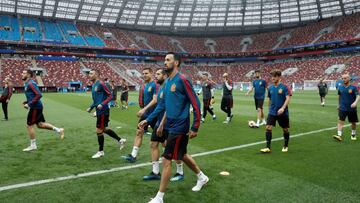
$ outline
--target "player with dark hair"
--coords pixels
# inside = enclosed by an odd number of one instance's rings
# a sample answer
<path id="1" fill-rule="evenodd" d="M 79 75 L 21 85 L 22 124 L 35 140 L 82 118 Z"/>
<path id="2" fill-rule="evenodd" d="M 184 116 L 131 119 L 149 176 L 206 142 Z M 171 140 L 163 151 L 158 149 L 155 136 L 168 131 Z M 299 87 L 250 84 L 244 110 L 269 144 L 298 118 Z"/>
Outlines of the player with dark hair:
<path id="1" fill-rule="evenodd" d="M 96 131 L 98 139 L 99 148 L 98 152 L 91 157 L 94 159 L 104 156 L 104 137 L 103 133 L 107 134 L 118 142 L 121 150 L 124 146 L 126 142 L 126 139 L 122 139 L 112 130 L 108 128 L 109 119 L 110 115 L 110 111 L 108 103 L 112 100 L 112 94 L 104 82 L 99 80 L 99 72 L 96 70 L 91 70 L 89 74 L 90 79 L 93 83 L 92 88 L 92 96 L 93 102 L 89 108 L 86 111 L 90 113 L 96 107 L 96 115 L 97 119 L 96 124 Z"/>
<path id="2" fill-rule="evenodd" d="M 129 88 L 127 84 L 125 79 L 122 79 L 121 82 L 121 94 L 120 98 L 122 106 L 122 109 L 127 109 L 128 107 L 128 94 Z"/>
<path id="3" fill-rule="evenodd" d="M 356 135 L 356 124 L 358 121 L 357 109 L 357 105 L 359 101 L 358 88 L 355 86 L 350 84 L 350 75 L 345 73 L 342 77 L 343 85 L 339 86 L 338 93 L 339 99 L 338 112 L 339 110 L 338 117 L 338 129 L 337 135 L 334 135 L 333 138 L 339 141 L 342 141 L 342 130 L 344 126 L 344 123 L 347 117 L 349 122 L 351 123 L 351 140 L 357 140 Z"/>
<path id="4" fill-rule="evenodd" d="M 159 86 L 160 85 L 157 85 L 153 79 L 153 73 L 152 69 L 148 68 L 144 68 L 143 70 L 143 74 L 144 84 L 141 86 L 139 96 L 139 104 L 141 109 L 138 111 L 137 115 L 140 119 L 139 122 L 143 121 L 144 120 L 152 113 L 156 106 L 157 102 L 157 94 Z M 127 154 L 129 155 L 122 157 L 127 161 L 132 163 L 135 162 L 138 154 L 139 148 L 141 147 L 143 138 L 144 132 L 148 130 L 146 125 L 144 129 L 138 127 L 137 129 L 133 147 L 131 154 Z M 153 130 L 157 121 L 154 121 L 150 123 L 149 124 Z"/>
<path id="5" fill-rule="evenodd" d="M 319 94 L 320 96 L 321 106 L 323 106 L 324 108 L 325 104 L 325 97 L 328 92 L 328 88 L 326 83 L 322 81 L 324 80 L 322 79 L 320 79 L 320 81 L 318 85 Z"/>
<path id="6" fill-rule="evenodd" d="M 223 94 L 221 104 L 221 110 L 225 112 L 227 115 L 226 120 L 222 123 L 228 124 L 232 119 L 233 115 L 231 111 L 231 110 L 233 107 L 233 97 L 232 92 L 233 88 L 233 84 L 232 80 L 229 79 L 228 73 L 224 73 L 223 76 L 224 81 L 223 84 Z"/>
<path id="7" fill-rule="evenodd" d="M 267 87 L 267 82 L 261 78 L 260 70 L 256 70 L 255 73 L 255 80 L 253 80 L 252 85 L 246 94 L 247 95 L 249 95 L 255 89 L 254 94 L 255 106 L 258 113 L 257 118 L 256 127 L 258 127 L 261 125 L 266 125 L 265 116 L 264 117 L 263 106 L 264 100 Z M 260 120 L 262 120 L 262 122 L 260 125 Z"/>
<path id="8" fill-rule="evenodd" d="M 2 104 L 2 108 L 4 115 L 3 121 L 8 121 L 8 104 L 12 95 L 12 86 L 10 80 L 10 78 L 5 78 L 4 82 L 5 84 L 3 91 L 0 97 L 0 101 Z"/>
<path id="9" fill-rule="evenodd" d="M 169 132 L 163 156 L 163 167 L 160 186 L 157 195 L 149 202 L 154 203 L 159 203 L 163 202 L 163 197 L 171 175 L 171 166 L 172 160 L 181 160 L 198 176 L 197 184 L 191 189 L 194 191 L 200 191 L 205 184 L 210 180 L 200 169 L 196 163 L 187 152 L 188 139 L 196 137 L 200 124 L 200 103 L 192 87 L 191 81 L 188 80 L 184 75 L 180 74 L 178 70 L 181 62 L 180 56 L 173 53 L 168 53 L 165 58 L 165 70 L 169 76 L 164 88 L 164 106 L 160 105 L 160 110 L 154 112 L 145 120 L 139 123 L 139 127 L 143 127 L 154 121 L 156 119 L 160 112 L 166 112 L 166 124 Z M 193 106 L 194 118 L 192 125 L 190 129 L 190 104 Z"/>
<path id="10" fill-rule="evenodd" d="M 30 145 L 22 151 L 28 151 L 37 150 L 36 137 L 34 126 L 36 124 L 38 128 L 42 129 L 51 130 L 55 131 L 59 135 L 61 139 L 64 139 L 64 128 L 60 128 L 56 127 L 49 123 L 46 123 L 43 113 L 43 105 L 40 99 L 41 99 L 42 95 L 36 83 L 33 79 L 34 75 L 33 71 L 29 70 L 24 70 L 22 73 L 22 79 L 25 83 L 25 90 L 26 100 L 23 104 L 24 108 L 29 110 L 27 118 L 27 128 L 30 139 Z"/>
<path id="11" fill-rule="evenodd" d="M 266 132 L 266 148 L 259 150 L 263 153 L 271 153 L 272 127 L 276 125 L 276 122 L 278 122 L 279 126 L 283 129 L 284 145 L 281 152 L 288 152 L 288 145 L 290 137 L 289 128 L 290 127 L 289 122 L 289 116 L 288 107 L 292 94 L 291 89 L 287 86 L 281 83 L 281 70 L 273 70 L 271 73 L 271 77 L 273 84 L 268 89 L 269 107 L 269 111 L 267 119 Z"/>
<path id="12" fill-rule="evenodd" d="M 202 115 L 201 122 L 205 122 L 205 119 L 208 111 L 212 116 L 213 120 L 217 119 L 216 118 L 216 116 L 213 111 L 211 107 L 215 102 L 214 97 L 214 92 L 213 87 L 215 83 L 209 80 L 208 74 L 206 73 L 202 75 L 204 76 L 203 77 L 202 87 L 197 94 L 200 95 L 202 92 L 203 96 L 203 111 Z"/>

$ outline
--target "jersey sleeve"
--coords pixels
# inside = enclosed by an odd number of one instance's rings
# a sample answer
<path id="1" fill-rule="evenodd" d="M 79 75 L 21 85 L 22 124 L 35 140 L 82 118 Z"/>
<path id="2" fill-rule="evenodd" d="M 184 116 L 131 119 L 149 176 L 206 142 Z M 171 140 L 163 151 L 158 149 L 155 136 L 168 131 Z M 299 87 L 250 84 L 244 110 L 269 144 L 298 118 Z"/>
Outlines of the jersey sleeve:
<path id="1" fill-rule="evenodd" d="M 292 92 L 289 86 L 285 85 L 284 92 L 285 96 L 292 96 Z"/>
<path id="2" fill-rule="evenodd" d="M 155 109 L 146 119 L 147 122 L 150 123 L 154 121 L 154 120 L 158 118 L 158 116 L 164 112 L 165 112 L 165 91 L 163 91 L 163 99 L 160 100 L 160 102 L 158 98 L 158 102 Z"/>
<path id="3" fill-rule="evenodd" d="M 200 119 L 201 115 L 200 108 L 200 102 L 197 96 L 196 95 L 192 85 L 188 79 L 183 76 L 180 76 L 181 80 L 183 83 L 184 89 L 189 100 L 193 108 L 193 112 L 194 116 L 193 123 L 191 129 L 192 131 L 197 132 L 200 126 Z"/>
<path id="4" fill-rule="evenodd" d="M 106 96 L 107 96 L 105 100 L 101 103 L 103 106 L 108 104 L 111 100 L 112 99 L 112 95 L 110 91 L 107 86 L 106 86 L 104 82 L 102 82 L 100 83 L 103 90 L 104 90 L 104 94 L 106 94 Z"/>
<path id="5" fill-rule="evenodd" d="M 354 93 L 357 97 L 358 95 L 358 87 L 356 86 L 354 86 L 353 90 L 354 88 Z"/>
<path id="6" fill-rule="evenodd" d="M 29 86 L 32 90 L 36 96 L 31 100 L 33 101 L 30 101 L 29 105 L 32 105 L 39 101 L 42 96 L 42 95 L 37 85 L 35 85 L 31 82 L 30 81 Z"/>

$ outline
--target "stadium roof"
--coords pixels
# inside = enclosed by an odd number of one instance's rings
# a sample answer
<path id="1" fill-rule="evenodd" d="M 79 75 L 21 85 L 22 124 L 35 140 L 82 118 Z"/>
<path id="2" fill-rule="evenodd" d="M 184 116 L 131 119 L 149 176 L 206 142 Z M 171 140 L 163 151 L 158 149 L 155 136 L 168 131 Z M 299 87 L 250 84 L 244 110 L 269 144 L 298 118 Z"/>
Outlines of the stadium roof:
<path id="1" fill-rule="evenodd" d="M 205 30 L 209 31 L 214 30 L 237 30 L 274 28 L 292 24 L 292 25 L 300 23 L 334 16 L 338 16 L 360 11 L 360 0 L 0 0 L 0 12 L 13 13 L 38 16 L 48 18 L 52 18 L 94 22 L 124 27 L 151 30 L 170 30 L 174 31 Z"/>

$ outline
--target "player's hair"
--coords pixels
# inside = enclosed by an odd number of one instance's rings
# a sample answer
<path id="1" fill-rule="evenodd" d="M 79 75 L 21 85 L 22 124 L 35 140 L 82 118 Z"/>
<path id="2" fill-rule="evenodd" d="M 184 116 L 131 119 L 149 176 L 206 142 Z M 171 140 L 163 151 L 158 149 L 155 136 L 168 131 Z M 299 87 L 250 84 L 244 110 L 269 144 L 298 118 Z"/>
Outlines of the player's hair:
<path id="1" fill-rule="evenodd" d="M 203 76 L 209 77 L 210 76 L 206 73 L 203 73 Z"/>
<path id="2" fill-rule="evenodd" d="M 156 72 L 160 70 L 162 72 L 160 73 L 164 75 L 165 74 L 166 74 L 163 68 L 158 68 L 156 71 Z"/>
<path id="3" fill-rule="evenodd" d="M 153 70 L 151 68 L 147 67 L 143 68 L 143 71 L 146 70 L 147 70 L 151 73 L 153 73 Z"/>
<path id="4" fill-rule="evenodd" d="M 32 70 L 28 69 L 26 70 L 27 74 L 29 74 L 31 78 L 34 76 L 34 72 Z"/>
<path id="5" fill-rule="evenodd" d="M 257 69 L 256 71 L 255 69 L 255 73 L 260 73 L 261 71 Z"/>
<path id="6" fill-rule="evenodd" d="M 180 67 L 181 61 L 181 56 L 173 52 L 169 52 L 165 55 L 169 55 L 169 54 L 173 55 L 175 61 L 178 61 L 178 67 Z"/>
<path id="7" fill-rule="evenodd" d="M 281 76 L 281 71 L 278 69 L 274 69 L 276 70 L 272 70 L 270 74 L 272 74 L 270 75 L 274 77 Z"/>

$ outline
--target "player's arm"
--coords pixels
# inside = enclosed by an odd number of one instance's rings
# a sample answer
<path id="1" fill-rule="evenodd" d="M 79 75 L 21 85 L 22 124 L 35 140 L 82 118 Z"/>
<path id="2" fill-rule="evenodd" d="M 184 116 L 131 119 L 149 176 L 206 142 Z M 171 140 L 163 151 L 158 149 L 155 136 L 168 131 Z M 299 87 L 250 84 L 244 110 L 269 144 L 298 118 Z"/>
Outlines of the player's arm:
<path id="1" fill-rule="evenodd" d="M 100 83 L 102 87 L 105 92 L 107 97 L 106 98 L 101 104 L 101 107 L 99 104 L 97 108 L 102 108 L 102 106 L 106 105 L 110 102 L 112 98 L 112 94 L 108 88 L 104 83 L 105 82 L 102 82 Z"/>
<path id="2" fill-rule="evenodd" d="M 354 93 L 356 96 L 356 100 L 351 104 L 351 108 L 356 108 L 360 98 L 359 97 L 358 93 L 358 89 L 356 86 Z"/>
<path id="3" fill-rule="evenodd" d="M 124 93 L 129 91 L 129 88 L 127 84 L 125 87 L 125 90 L 122 92 Z"/>
<path id="4" fill-rule="evenodd" d="M 28 104 L 29 106 L 34 104 L 39 101 L 42 96 L 41 92 L 40 92 L 39 88 L 31 83 L 29 83 L 29 87 L 31 88 L 35 95 L 35 96 Z"/>
<path id="5" fill-rule="evenodd" d="M 290 102 L 292 94 L 290 88 L 288 87 L 286 88 L 285 89 L 284 93 L 286 97 L 286 98 L 284 103 L 280 109 L 278 111 L 278 115 L 281 115 L 285 110 L 288 106 Z"/>
<path id="6" fill-rule="evenodd" d="M 200 102 L 194 91 L 192 86 L 189 80 L 185 78 L 182 78 L 183 83 L 185 88 L 185 91 L 187 96 L 190 101 L 193 108 L 193 113 L 194 117 L 193 122 L 191 129 L 189 133 L 189 137 L 192 138 L 197 136 L 197 133 L 200 126 L 200 119 L 201 115 L 200 108 Z"/>
<path id="7" fill-rule="evenodd" d="M 9 89 L 7 99 L 6 103 L 7 101 L 8 103 L 13 93 L 12 90 L 13 92 L 12 88 L 13 87 L 9 85 L 8 87 Z"/>
<path id="8" fill-rule="evenodd" d="M 141 121 L 138 125 L 139 128 L 144 128 L 144 126 L 147 126 L 145 125 L 152 122 L 156 120 L 161 113 L 165 112 L 165 103 L 163 98 L 162 102 L 161 102 L 157 105 L 155 109 L 146 119 L 146 120 Z"/>
<path id="9" fill-rule="evenodd" d="M 157 133 L 156 131 L 157 136 L 162 136 L 162 134 L 165 124 L 167 120 L 166 119 L 166 112 L 165 112 L 160 123 L 158 128 L 157 129 Z"/>
<path id="10" fill-rule="evenodd" d="M 232 90 L 234 88 L 232 87 L 232 83 L 231 81 L 229 85 L 229 81 L 225 81 L 226 88 L 229 90 Z"/>

